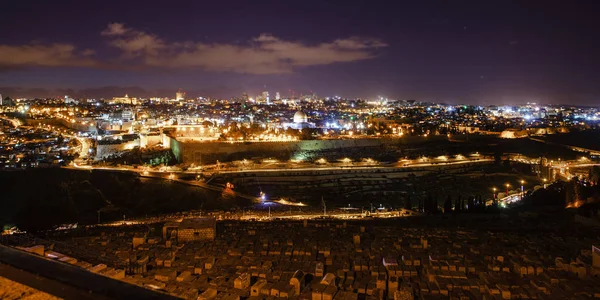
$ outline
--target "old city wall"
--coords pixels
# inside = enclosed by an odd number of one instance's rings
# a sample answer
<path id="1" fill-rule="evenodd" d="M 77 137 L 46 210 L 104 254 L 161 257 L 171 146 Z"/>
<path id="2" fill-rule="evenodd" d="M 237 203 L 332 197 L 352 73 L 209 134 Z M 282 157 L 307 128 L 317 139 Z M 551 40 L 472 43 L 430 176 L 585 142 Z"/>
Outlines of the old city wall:
<path id="1" fill-rule="evenodd" d="M 130 150 L 136 147 L 140 147 L 140 139 L 136 139 L 134 140 L 125 142 L 117 144 L 97 144 L 96 160 L 101 159 L 109 156 L 115 154 L 128 150 Z"/>
<path id="2" fill-rule="evenodd" d="M 27 119 L 26 124 L 30 126 L 37 126 L 40 124 L 56 126 L 62 126 L 76 131 L 87 132 L 96 132 L 96 127 L 94 126 L 83 125 L 77 122 L 73 123 L 67 121 L 63 119 L 58 119 L 54 118 L 52 119 Z"/>
<path id="3" fill-rule="evenodd" d="M 351 148 L 375 147 L 383 145 L 396 145 L 417 143 L 425 141 L 428 139 L 421 137 L 403 137 L 401 138 L 378 138 L 322 140 L 311 140 L 287 142 L 251 142 L 245 143 L 233 142 L 191 142 L 179 141 L 170 137 L 169 144 L 175 156 L 180 162 L 202 164 L 213 163 L 217 160 L 225 161 L 235 159 L 242 154 L 249 158 L 255 156 L 277 156 L 283 154 L 291 154 L 303 151 L 312 151 Z M 431 137 L 427 140 L 435 139 Z"/>
<path id="4" fill-rule="evenodd" d="M 153 147 L 163 143 L 163 139 L 161 135 L 147 135 L 141 134 L 140 137 L 140 147 L 142 148 L 149 147 Z"/>

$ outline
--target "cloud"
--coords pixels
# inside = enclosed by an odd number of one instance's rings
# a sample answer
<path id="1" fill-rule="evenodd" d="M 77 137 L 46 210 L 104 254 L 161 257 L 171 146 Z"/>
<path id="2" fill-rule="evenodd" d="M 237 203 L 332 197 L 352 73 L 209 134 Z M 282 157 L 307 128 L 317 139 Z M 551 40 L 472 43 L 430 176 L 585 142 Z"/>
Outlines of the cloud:
<path id="1" fill-rule="evenodd" d="M 338 39 L 333 42 L 334 45 L 342 49 L 361 49 L 378 48 L 387 46 L 387 44 L 379 40 L 375 39 L 371 39 L 361 40 L 357 38 L 352 38 L 348 39 Z"/>
<path id="2" fill-rule="evenodd" d="M 163 41 L 154 35 L 128 28 L 127 28 L 121 23 L 110 23 L 105 30 L 101 32 L 101 35 L 111 38 L 110 43 L 113 46 L 123 51 L 124 57 L 128 58 L 137 57 L 145 55 L 157 55 L 159 50 L 164 49 L 165 46 Z"/>
<path id="3" fill-rule="evenodd" d="M 47 45 L 31 44 L 29 45 L 0 45 L 0 66 L 10 68 L 14 67 L 33 66 L 55 67 L 59 66 L 78 67 L 92 67 L 98 65 L 91 57 L 94 52 L 89 49 L 82 51 L 77 51 L 75 46 L 68 44 L 53 44 Z"/>
<path id="4" fill-rule="evenodd" d="M 139 70 L 144 68 L 183 69 L 198 69 L 215 72 L 226 72 L 256 74 L 279 74 L 290 73 L 303 67 L 355 62 L 375 58 L 377 49 L 388 45 L 379 40 L 354 37 L 312 44 L 298 41 L 285 40 L 270 34 L 263 33 L 243 43 L 213 43 L 186 41 L 167 41 L 154 34 L 128 27 L 121 23 L 110 23 L 100 34 L 110 45 L 121 52 L 117 58 L 98 55 L 94 49 L 78 49 L 73 44 L 59 43 L 46 45 L 35 43 L 24 45 L 0 45 L 0 70 L 33 66 L 56 67 L 84 67 L 110 69 Z M 97 60 L 101 56 L 105 60 Z"/>
<path id="5" fill-rule="evenodd" d="M 129 28 L 119 23 L 111 23 L 101 34 L 107 36 L 111 45 L 122 50 L 124 59 L 138 59 L 147 66 L 166 68 L 197 68 L 209 71 L 260 74 L 277 74 L 293 72 L 296 68 L 301 67 L 353 62 L 375 58 L 375 49 L 388 45 L 376 39 L 363 39 L 356 37 L 345 39 L 337 39 L 331 42 L 313 44 L 309 44 L 296 41 L 286 41 L 272 35 L 263 33 L 243 45 L 235 44 L 192 42 L 180 42 L 168 43 L 155 35 Z"/>
<path id="6" fill-rule="evenodd" d="M 123 35 L 129 30 L 124 27 L 124 24 L 120 23 L 109 23 L 107 27 L 104 31 L 101 32 L 101 35 L 108 36 L 116 36 Z"/>

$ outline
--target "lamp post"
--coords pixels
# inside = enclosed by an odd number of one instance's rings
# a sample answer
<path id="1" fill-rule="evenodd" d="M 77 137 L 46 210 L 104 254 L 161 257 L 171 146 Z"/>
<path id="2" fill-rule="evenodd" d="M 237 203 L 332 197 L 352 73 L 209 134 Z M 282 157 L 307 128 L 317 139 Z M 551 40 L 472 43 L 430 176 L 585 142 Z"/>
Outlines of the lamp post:
<path id="1" fill-rule="evenodd" d="M 493 204 L 496 204 L 497 202 L 497 188 L 495 187 L 492 188 L 493 192 Z"/>
<path id="2" fill-rule="evenodd" d="M 543 178 L 544 188 L 545 190 L 547 187 L 547 179 L 545 178 Z"/>
<path id="3" fill-rule="evenodd" d="M 508 196 L 509 192 L 509 190 L 510 184 L 508 183 L 506 183 L 505 187 L 506 185 L 506 195 L 504 196 Z"/>
<path id="4" fill-rule="evenodd" d="M 524 194 L 524 185 L 525 181 L 524 180 L 520 180 L 521 186 L 521 200 L 523 200 Z"/>

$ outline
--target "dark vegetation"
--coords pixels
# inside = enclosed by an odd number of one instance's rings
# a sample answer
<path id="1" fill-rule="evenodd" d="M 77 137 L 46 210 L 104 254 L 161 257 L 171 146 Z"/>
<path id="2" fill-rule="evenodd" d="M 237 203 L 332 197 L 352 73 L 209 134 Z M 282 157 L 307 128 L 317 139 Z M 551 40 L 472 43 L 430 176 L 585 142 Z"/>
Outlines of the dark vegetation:
<path id="1" fill-rule="evenodd" d="M 97 222 L 99 213 L 101 221 L 120 220 L 124 217 L 137 217 L 170 213 L 198 209 L 215 210 L 249 205 L 243 200 L 224 197 L 218 193 L 162 179 L 141 178 L 135 173 L 99 171 L 79 171 L 63 169 L 33 169 L 28 171 L 0 172 L 0 182 L 2 182 L 2 197 L 0 201 L 0 225 L 15 225 L 20 229 L 32 232 L 50 228 L 56 225 L 67 223 L 91 224 Z"/>

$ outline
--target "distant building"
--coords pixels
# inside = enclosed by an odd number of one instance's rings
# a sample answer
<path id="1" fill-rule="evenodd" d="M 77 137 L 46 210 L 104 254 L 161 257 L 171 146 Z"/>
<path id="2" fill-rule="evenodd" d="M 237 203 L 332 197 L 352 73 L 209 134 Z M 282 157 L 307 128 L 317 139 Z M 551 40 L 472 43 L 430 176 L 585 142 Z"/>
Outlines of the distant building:
<path id="1" fill-rule="evenodd" d="M 177 101 L 181 101 L 185 100 L 185 92 L 182 92 L 181 90 L 177 92 L 176 91 L 176 95 L 175 100 Z"/>
<path id="2" fill-rule="evenodd" d="M 136 105 L 138 104 L 138 100 L 139 99 L 130 97 L 127 94 L 123 97 L 113 97 L 113 99 L 109 101 L 109 104 L 127 104 Z"/>
<path id="3" fill-rule="evenodd" d="M 78 104 L 78 100 L 77 102 L 76 100 L 72 98 L 67 95 L 65 95 L 64 98 L 64 103 L 67 104 Z"/>
<path id="4" fill-rule="evenodd" d="M 217 128 L 210 122 L 205 121 L 201 124 L 195 125 L 179 125 L 164 127 L 163 131 L 169 134 L 174 137 L 190 138 L 198 140 L 216 140 L 219 136 L 219 132 Z"/>
<path id="5" fill-rule="evenodd" d="M 0 97 L 0 106 L 10 106 L 14 105 L 14 100 L 13 100 L 9 97 L 2 98 L 1 94 Z"/>
<path id="6" fill-rule="evenodd" d="M 121 118 L 124 120 L 132 120 L 133 118 L 133 112 L 130 110 L 123 110 L 121 113 Z"/>
<path id="7" fill-rule="evenodd" d="M 305 113 L 301 111 L 297 111 L 294 115 L 293 118 L 293 122 L 291 123 L 283 123 L 282 126 L 287 129 L 287 128 L 298 129 L 309 128 L 313 128 L 315 127 L 313 123 L 309 123 L 308 121 L 308 117 Z"/>
<path id="8" fill-rule="evenodd" d="M 275 100 L 280 100 L 281 98 L 280 94 L 281 93 L 277 92 L 276 91 Z"/>
<path id="9" fill-rule="evenodd" d="M 308 122 L 308 118 L 306 114 L 305 113 L 301 111 L 298 111 L 294 114 L 293 119 L 294 123 L 306 123 Z"/>
<path id="10" fill-rule="evenodd" d="M 193 218 L 191 219 L 185 219 L 179 223 L 166 223 L 163 227 L 163 237 L 166 239 L 176 236 L 178 242 L 203 241 L 210 240 L 214 240 L 216 236 L 216 218 Z"/>
<path id="11" fill-rule="evenodd" d="M 270 104 L 270 96 L 268 91 L 263 91 L 257 98 L 257 103 L 266 103 L 267 105 Z"/>

